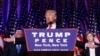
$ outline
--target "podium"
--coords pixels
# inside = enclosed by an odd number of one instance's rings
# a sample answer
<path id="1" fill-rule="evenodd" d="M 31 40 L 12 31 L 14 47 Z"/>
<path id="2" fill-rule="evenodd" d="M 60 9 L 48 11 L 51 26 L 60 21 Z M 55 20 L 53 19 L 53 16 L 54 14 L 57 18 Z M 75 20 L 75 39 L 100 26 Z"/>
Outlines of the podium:
<path id="1" fill-rule="evenodd" d="M 25 31 L 25 36 L 28 53 L 28 56 L 73 56 L 74 54 L 74 52 L 73 51 L 76 43 L 76 39 L 77 31 L 76 29 L 47 29 L 49 30 L 45 29 L 27 29 L 23 30 Z"/>
<path id="2" fill-rule="evenodd" d="M 33 52 L 28 52 L 28 56 L 74 56 L 74 52 L 72 51 L 60 51 L 62 52 L 58 51 L 48 51 L 50 52 L 46 51 L 45 52 L 43 51 L 44 52 L 40 51 L 42 52 L 38 51 L 40 52 L 35 51 Z"/>

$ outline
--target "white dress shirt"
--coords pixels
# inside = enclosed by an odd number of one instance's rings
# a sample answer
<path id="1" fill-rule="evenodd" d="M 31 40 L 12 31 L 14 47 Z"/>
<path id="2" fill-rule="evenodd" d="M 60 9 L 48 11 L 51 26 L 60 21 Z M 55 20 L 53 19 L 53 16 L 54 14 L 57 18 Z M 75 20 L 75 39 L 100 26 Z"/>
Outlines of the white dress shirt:
<path id="1" fill-rule="evenodd" d="M 56 23 L 53 23 L 50 29 L 56 29 Z M 50 26 L 48 26 L 47 28 L 48 30 Z"/>
<path id="2" fill-rule="evenodd" d="M 20 53 L 21 48 L 21 44 L 17 44 L 16 47 L 18 53 Z"/>
<path id="3" fill-rule="evenodd" d="M 19 44 L 17 44 L 16 47 L 19 47 L 17 46 L 20 45 L 20 49 L 21 48 L 21 44 Z"/>
<path id="4" fill-rule="evenodd" d="M 90 56 L 95 56 L 95 48 L 89 48 Z M 93 42 L 92 44 L 94 44 Z"/>

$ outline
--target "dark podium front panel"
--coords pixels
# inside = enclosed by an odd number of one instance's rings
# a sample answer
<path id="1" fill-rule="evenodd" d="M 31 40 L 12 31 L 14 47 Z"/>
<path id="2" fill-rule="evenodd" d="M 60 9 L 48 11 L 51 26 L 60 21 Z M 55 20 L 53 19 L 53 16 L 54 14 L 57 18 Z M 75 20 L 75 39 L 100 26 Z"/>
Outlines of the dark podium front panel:
<path id="1" fill-rule="evenodd" d="M 28 52 L 28 56 L 74 56 L 74 52 L 70 51 L 37 51 L 33 52 Z"/>

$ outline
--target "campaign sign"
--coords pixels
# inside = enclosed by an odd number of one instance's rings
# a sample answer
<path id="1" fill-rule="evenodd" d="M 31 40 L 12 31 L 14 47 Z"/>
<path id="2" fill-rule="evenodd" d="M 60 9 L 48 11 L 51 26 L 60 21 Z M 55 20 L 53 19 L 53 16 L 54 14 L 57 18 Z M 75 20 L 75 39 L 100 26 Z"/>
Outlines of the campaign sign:
<path id="1" fill-rule="evenodd" d="M 73 29 L 27 29 L 23 30 L 25 31 L 25 37 L 27 45 L 28 52 L 29 51 L 73 51 L 73 50 L 75 46 L 76 38 L 77 30 Z"/>

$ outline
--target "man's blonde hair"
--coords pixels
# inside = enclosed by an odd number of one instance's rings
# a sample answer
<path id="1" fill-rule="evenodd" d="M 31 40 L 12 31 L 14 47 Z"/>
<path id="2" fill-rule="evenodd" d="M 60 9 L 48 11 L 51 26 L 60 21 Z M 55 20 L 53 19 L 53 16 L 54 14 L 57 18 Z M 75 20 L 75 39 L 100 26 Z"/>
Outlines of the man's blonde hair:
<path id="1" fill-rule="evenodd" d="M 92 34 L 93 37 L 95 37 L 94 33 L 89 31 L 86 32 L 86 37 L 90 34 Z"/>
<path id="2" fill-rule="evenodd" d="M 56 16 L 56 11 L 54 10 L 47 10 L 46 13 L 54 13 Z"/>

